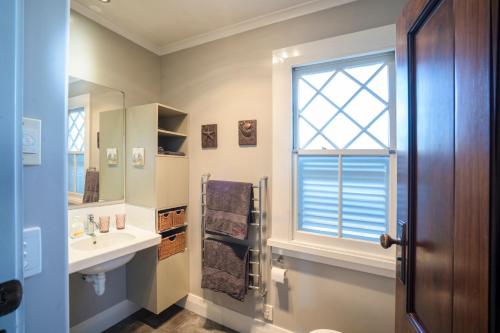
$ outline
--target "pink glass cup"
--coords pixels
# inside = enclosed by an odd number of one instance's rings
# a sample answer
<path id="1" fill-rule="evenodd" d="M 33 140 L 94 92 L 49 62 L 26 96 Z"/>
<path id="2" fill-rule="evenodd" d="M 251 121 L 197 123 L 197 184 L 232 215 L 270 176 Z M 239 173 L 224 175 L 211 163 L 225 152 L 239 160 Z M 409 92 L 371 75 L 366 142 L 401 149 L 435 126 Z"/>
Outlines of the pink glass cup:
<path id="1" fill-rule="evenodd" d="M 124 229 L 125 227 L 126 214 L 117 214 L 115 215 L 116 219 L 116 228 L 119 229 Z"/>
<path id="2" fill-rule="evenodd" d="M 100 216 L 99 219 L 99 229 L 101 233 L 105 233 L 109 232 L 110 220 L 110 216 Z"/>

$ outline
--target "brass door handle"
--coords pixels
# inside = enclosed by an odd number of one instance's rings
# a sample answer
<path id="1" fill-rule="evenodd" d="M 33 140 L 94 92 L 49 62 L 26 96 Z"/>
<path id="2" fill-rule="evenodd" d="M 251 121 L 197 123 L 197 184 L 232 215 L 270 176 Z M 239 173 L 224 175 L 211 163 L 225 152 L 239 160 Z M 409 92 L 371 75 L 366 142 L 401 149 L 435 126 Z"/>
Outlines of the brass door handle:
<path id="1" fill-rule="evenodd" d="M 393 239 L 390 235 L 386 234 L 382 234 L 380 237 L 380 244 L 384 249 L 388 249 L 389 248 L 393 245 L 396 244 L 396 245 L 400 245 L 402 244 L 400 239 Z"/>

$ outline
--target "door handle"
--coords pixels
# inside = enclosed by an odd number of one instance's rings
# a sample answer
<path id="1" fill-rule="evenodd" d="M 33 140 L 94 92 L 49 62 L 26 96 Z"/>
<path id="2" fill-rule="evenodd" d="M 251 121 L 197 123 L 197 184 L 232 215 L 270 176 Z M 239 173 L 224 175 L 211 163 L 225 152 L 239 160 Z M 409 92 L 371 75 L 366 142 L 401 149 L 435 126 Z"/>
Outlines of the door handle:
<path id="1" fill-rule="evenodd" d="M 21 302 L 23 292 L 21 283 L 17 280 L 13 280 L 0 284 L 0 317 L 8 314 L 15 311 L 19 306 Z"/>
<path id="2" fill-rule="evenodd" d="M 388 234 L 384 234 L 380 235 L 380 243 L 381 247 L 385 249 L 389 249 L 392 245 L 396 245 L 400 246 L 396 249 L 396 267 L 397 271 L 396 275 L 399 280 L 404 284 L 406 283 L 406 276 L 407 255 L 407 231 L 407 223 L 398 219 L 397 228 L 397 233 L 401 238 L 394 239 Z"/>
<path id="3" fill-rule="evenodd" d="M 401 245 L 402 243 L 400 239 L 394 239 L 388 234 L 382 234 L 380 237 L 380 244 L 384 249 L 388 249 L 389 248 L 393 245 Z"/>

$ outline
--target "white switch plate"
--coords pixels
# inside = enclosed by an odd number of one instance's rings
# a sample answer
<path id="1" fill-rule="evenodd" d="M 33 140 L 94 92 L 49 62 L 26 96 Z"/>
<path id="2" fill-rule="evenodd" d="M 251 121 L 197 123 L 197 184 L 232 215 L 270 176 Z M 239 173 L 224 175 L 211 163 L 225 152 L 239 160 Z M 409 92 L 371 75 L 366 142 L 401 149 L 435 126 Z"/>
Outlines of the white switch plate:
<path id="1" fill-rule="evenodd" d="M 37 119 L 28 118 L 24 117 L 23 120 L 23 165 L 41 165 L 41 120 Z"/>
<path id="2" fill-rule="evenodd" d="M 32 227 L 28 228 L 25 228 L 23 232 L 23 258 L 24 276 L 25 278 L 41 273 L 42 269 L 42 258 L 41 235 L 41 231 L 40 227 Z"/>

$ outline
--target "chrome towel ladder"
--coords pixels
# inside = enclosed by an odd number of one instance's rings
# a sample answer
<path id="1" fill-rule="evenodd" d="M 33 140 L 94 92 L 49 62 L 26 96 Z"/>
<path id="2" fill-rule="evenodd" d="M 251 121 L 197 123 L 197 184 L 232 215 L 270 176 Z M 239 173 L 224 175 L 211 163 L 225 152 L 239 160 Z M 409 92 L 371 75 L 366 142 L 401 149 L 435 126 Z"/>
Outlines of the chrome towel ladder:
<path id="1" fill-rule="evenodd" d="M 255 218 L 253 220 L 254 222 L 248 225 L 258 228 L 257 243 L 249 249 L 249 273 L 250 279 L 248 288 L 253 290 L 260 291 L 260 296 L 265 297 L 267 293 L 265 282 L 263 276 L 264 254 L 265 242 L 264 235 L 264 229 L 266 221 L 266 198 L 268 177 L 262 177 L 257 185 L 253 185 L 253 191 L 258 190 L 258 194 L 256 197 L 254 192 L 253 200 L 258 202 L 258 208 L 251 211 Z M 201 175 L 201 235 L 202 263 L 203 267 L 204 250 L 204 240 L 209 239 L 214 239 L 244 245 L 250 245 L 248 240 L 238 240 L 230 237 L 205 233 L 205 220 L 207 188 L 207 184 L 211 175 L 209 173 Z"/>

